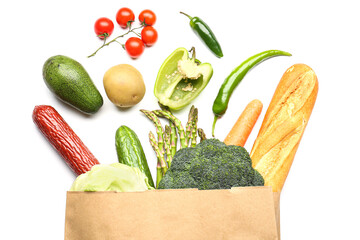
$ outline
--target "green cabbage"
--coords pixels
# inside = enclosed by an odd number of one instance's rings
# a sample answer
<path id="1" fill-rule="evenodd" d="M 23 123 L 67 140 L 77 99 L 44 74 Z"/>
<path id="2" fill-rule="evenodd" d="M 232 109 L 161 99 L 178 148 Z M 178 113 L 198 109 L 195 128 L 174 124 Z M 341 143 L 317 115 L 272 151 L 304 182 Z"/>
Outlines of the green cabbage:
<path id="1" fill-rule="evenodd" d="M 85 173 L 78 176 L 71 187 L 70 191 L 107 191 L 128 192 L 143 191 L 153 189 L 148 182 L 148 178 L 137 168 L 126 165 L 119 163 L 114 163 L 112 164 L 99 164 L 92 167 L 91 170 Z"/>

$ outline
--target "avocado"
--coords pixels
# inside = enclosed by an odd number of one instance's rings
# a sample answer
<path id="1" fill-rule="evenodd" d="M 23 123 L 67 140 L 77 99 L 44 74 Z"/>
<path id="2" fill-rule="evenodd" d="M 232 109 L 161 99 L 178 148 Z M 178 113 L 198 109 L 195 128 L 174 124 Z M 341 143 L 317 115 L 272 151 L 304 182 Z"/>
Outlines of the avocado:
<path id="1" fill-rule="evenodd" d="M 88 114 L 92 114 L 97 112 L 103 104 L 103 99 L 101 95 L 87 72 L 81 64 L 75 60 L 66 56 L 58 55 L 49 58 L 44 64 L 43 69 L 43 78 L 48 88 L 61 100 L 84 113 Z"/>

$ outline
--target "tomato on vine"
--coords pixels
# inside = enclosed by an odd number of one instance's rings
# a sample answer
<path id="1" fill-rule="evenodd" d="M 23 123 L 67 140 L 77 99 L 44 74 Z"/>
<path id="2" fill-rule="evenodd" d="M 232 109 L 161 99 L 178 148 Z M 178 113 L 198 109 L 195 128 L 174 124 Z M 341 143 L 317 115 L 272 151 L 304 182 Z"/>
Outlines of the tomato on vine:
<path id="1" fill-rule="evenodd" d="M 95 24 L 95 31 L 100 39 L 104 39 L 103 44 L 94 52 L 87 57 L 95 56 L 99 50 L 106 46 L 109 46 L 112 42 L 117 42 L 121 44 L 129 56 L 134 59 L 138 58 L 144 51 L 145 47 L 149 47 L 153 45 L 157 42 L 158 37 L 158 33 L 152 26 L 156 21 L 156 16 L 154 12 L 147 9 L 142 11 L 138 16 L 140 23 L 137 27 L 133 27 L 132 23 L 134 22 L 135 16 L 132 10 L 128 8 L 124 7 L 120 8 L 116 14 L 116 21 L 120 27 L 127 30 L 126 32 L 111 39 L 108 42 L 107 39 L 112 33 L 114 28 L 114 24 L 110 19 L 106 18 L 100 18 Z M 132 33 L 138 36 L 136 37 L 131 37 L 123 44 L 118 41 L 119 38 L 122 38 Z"/>
<path id="2" fill-rule="evenodd" d="M 97 36 L 101 39 L 107 38 L 108 37 L 112 34 L 114 27 L 114 26 L 113 22 L 109 19 L 105 17 L 104 17 L 97 19 L 97 20 L 94 25 L 94 30 Z"/>
<path id="3" fill-rule="evenodd" d="M 151 26 L 155 24 L 156 20 L 156 16 L 154 12 L 148 9 L 144 10 L 139 14 L 139 21 L 144 24 L 147 25 Z"/>
<path id="4" fill-rule="evenodd" d="M 120 26 L 121 27 L 125 29 L 133 22 L 134 22 L 135 16 L 132 10 L 128 8 L 125 7 L 120 9 L 119 10 L 116 15 L 116 20 L 117 22 Z"/>
<path id="5" fill-rule="evenodd" d="M 131 58 L 138 58 L 143 52 L 145 47 L 143 42 L 140 38 L 134 37 L 132 37 L 128 39 L 125 44 L 124 47 L 126 51 Z"/>
<path id="6" fill-rule="evenodd" d="M 141 38 L 145 45 L 149 47 L 155 44 L 156 40 L 157 42 L 158 35 L 157 31 L 151 26 L 146 26 L 142 29 L 141 34 Z"/>

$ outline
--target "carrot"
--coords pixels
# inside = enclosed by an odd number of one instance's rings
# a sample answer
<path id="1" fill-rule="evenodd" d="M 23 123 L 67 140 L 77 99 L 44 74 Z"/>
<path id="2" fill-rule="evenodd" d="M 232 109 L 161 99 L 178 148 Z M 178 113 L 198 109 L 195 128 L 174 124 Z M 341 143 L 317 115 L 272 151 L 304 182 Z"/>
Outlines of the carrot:
<path id="1" fill-rule="evenodd" d="M 249 103 L 239 117 L 231 130 L 228 134 L 224 141 L 225 144 L 230 145 L 244 146 L 257 120 L 262 110 L 263 105 L 260 100 L 255 99 Z"/>

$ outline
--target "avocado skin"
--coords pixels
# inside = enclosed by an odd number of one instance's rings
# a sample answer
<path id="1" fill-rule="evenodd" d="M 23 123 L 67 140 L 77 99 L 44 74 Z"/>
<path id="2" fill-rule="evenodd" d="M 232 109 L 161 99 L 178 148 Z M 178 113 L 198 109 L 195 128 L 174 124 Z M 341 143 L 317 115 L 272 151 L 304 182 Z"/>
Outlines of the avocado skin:
<path id="1" fill-rule="evenodd" d="M 103 98 L 87 72 L 81 64 L 75 60 L 66 56 L 58 55 L 49 58 L 44 64 L 43 69 L 43 78 L 47 86 L 59 99 L 82 112 L 88 114 L 94 114 L 100 109 L 103 104 Z"/>

